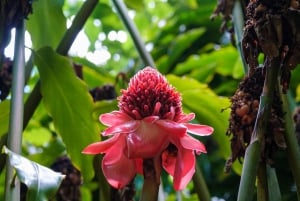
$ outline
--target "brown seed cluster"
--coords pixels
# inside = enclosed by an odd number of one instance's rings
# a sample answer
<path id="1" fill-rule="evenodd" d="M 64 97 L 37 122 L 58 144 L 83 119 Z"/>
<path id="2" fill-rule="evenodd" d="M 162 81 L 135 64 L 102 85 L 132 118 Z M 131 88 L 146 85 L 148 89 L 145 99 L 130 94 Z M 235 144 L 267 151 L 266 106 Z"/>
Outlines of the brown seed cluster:
<path id="1" fill-rule="evenodd" d="M 259 107 L 260 96 L 262 92 L 262 88 L 264 83 L 265 76 L 262 68 L 256 68 L 253 74 L 246 77 L 244 79 L 240 84 L 239 87 L 235 93 L 231 98 L 232 105 L 231 106 L 231 111 L 229 127 L 226 134 L 231 137 L 231 146 L 232 154 L 230 158 L 227 162 L 225 169 L 227 172 L 231 168 L 231 164 L 237 159 L 241 160 L 244 156 L 246 149 L 250 143 L 252 133 L 256 119 Z M 261 157 L 268 162 L 272 162 L 272 157 L 275 151 L 279 148 L 285 148 L 286 146 L 285 141 L 283 137 L 283 118 L 282 120 L 283 113 L 281 110 L 281 102 L 277 94 L 275 94 L 274 101 L 272 107 L 271 113 L 271 117 L 268 122 L 267 128 L 267 132 L 265 134 L 265 147 Z"/>
<path id="2" fill-rule="evenodd" d="M 107 84 L 102 86 L 96 87 L 90 90 L 90 94 L 91 94 L 95 102 L 96 101 L 107 100 L 111 100 L 116 99 L 117 95 L 115 89 L 116 88 L 112 85 Z"/>
<path id="3" fill-rule="evenodd" d="M 60 172 L 65 175 L 66 175 L 65 179 L 63 180 L 56 194 L 56 200 L 59 201 L 68 201 L 72 200 L 73 201 L 77 201 L 81 200 L 81 196 L 80 187 L 82 183 L 81 172 L 73 166 L 70 159 L 67 157 L 60 157 L 54 163 L 51 167 L 54 171 Z"/>
<path id="4" fill-rule="evenodd" d="M 300 14 L 300 9 L 298 1 L 282 0 L 275 1 L 267 0 L 251 0 L 248 5 L 246 13 L 247 19 L 245 25 L 244 34 L 242 42 L 243 46 L 242 47 L 245 60 L 249 67 L 250 75 L 258 65 L 258 58 L 259 54 L 263 54 L 267 58 L 271 59 L 276 57 L 281 59 L 281 82 L 284 93 L 288 88 L 291 75 L 290 71 L 296 67 L 300 62 L 300 20 L 299 22 Z"/>

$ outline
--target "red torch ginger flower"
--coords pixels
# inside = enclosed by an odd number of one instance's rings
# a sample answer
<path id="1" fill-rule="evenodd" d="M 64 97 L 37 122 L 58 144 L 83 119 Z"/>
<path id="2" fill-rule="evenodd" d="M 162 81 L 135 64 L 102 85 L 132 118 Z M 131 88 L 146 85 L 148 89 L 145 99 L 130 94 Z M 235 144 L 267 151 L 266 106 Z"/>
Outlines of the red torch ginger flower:
<path id="1" fill-rule="evenodd" d="M 167 81 L 158 71 L 150 67 L 147 67 L 136 74 L 130 81 L 128 89 L 121 91 L 122 95 L 118 98 L 119 102 L 119 111 L 103 114 L 99 118 L 102 123 L 109 127 L 101 134 L 104 136 L 112 136 L 107 140 L 91 144 L 84 149 L 82 153 L 91 154 L 105 153 L 102 163 L 102 168 L 105 176 L 110 184 L 116 188 L 122 188 L 127 184 L 135 177 L 136 173 L 142 173 L 142 160 L 148 158 L 161 157 L 163 167 L 174 179 L 174 187 L 177 191 L 183 189 L 191 179 L 195 171 L 195 154 L 206 153 L 205 146 L 199 141 L 187 134 L 190 133 L 202 136 L 210 135 L 213 131 L 213 128 L 205 125 L 186 123 L 195 118 L 195 113 L 184 114 L 181 105 L 181 96 Z"/>

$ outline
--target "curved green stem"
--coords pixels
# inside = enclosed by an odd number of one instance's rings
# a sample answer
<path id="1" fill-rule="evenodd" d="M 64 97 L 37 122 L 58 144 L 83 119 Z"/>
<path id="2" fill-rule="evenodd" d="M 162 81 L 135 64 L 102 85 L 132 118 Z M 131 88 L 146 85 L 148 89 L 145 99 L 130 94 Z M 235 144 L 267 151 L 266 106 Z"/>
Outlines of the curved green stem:
<path id="1" fill-rule="evenodd" d="M 200 169 L 198 164 L 197 163 L 195 169 L 196 169 L 195 173 L 192 179 L 193 179 L 194 187 L 199 199 L 199 200 L 204 201 L 209 201 L 211 200 L 210 193 L 207 186 L 202 173 Z"/>
<path id="2" fill-rule="evenodd" d="M 23 126 L 23 92 L 24 88 L 25 72 L 25 64 L 24 41 L 24 36 L 25 32 L 23 19 L 16 28 L 16 36 L 14 54 L 13 75 L 12 92 L 12 96 L 10 114 L 9 134 L 8 135 L 7 144 L 8 148 L 17 153 L 21 153 L 22 134 Z M 20 182 L 16 179 L 14 183 L 14 169 L 10 165 L 7 159 L 6 166 L 6 177 L 5 200 L 8 201 L 13 201 L 20 200 Z"/>

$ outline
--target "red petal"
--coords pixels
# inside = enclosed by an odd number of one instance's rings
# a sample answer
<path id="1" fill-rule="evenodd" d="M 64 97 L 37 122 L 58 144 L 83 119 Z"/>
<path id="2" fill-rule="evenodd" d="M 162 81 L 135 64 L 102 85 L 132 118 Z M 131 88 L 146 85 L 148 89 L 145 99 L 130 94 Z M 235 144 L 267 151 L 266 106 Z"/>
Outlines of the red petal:
<path id="1" fill-rule="evenodd" d="M 179 116 L 177 121 L 175 122 L 181 123 L 185 123 L 190 121 L 194 119 L 195 118 L 195 114 L 193 113 L 189 113 L 191 114 L 182 114 Z"/>
<path id="2" fill-rule="evenodd" d="M 110 127 L 105 130 L 104 131 L 102 134 L 104 136 L 110 135 L 118 133 L 129 133 L 133 132 L 137 130 L 140 124 L 140 122 L 135 120 L 131 120 L 126 122 L 125 123 L 113 126 Z"/>
<path id="3" fill-rule="evenodd" d="M 118 140 L 120 135 L 116 135 L 104 141 L 98 142 L 91 144 L 84 148 L 84 151 L 83 149 L 82 153 L 87 154 L 95 154 L 104 153 L 115 144 Z"/>
<path id="4" fill-rule="evenodd" d="M 204 144 L 198 140 L 188 135 L 187 135 L 182 138 L 180 138 L 180 140 L 181 146 L 185 148 L 185 149 L 194 150 L 195 150 L 197 154 L 200 154 L 202 151 L 202 153 L 206 153 L 206 149 Z"/>
<path id="5" fill-rule="evenodd" d="M 169 154 L 169 152 L 168 151 L 164 151 L 162 154 L 162 165 L 165 170 L 171 175 L 174 175 L 175 168 L 176 162 L 176 156 Z"/>
<path id="6" fill-rule="evenodd" d="M 182 137 L 186 134 L 187 128 L 183 125 L 185 124 L 175 122 L 170 120 L 158 120 L 156 123 L 158 126 L 165 130 L 165 132 L 169 133 L 169 136 L 174 137 Z"/>
<path id="7" fill-rule="evenodd" d="M 124 124 L 122 123 L 132 120 L 132 118 L 126 114 L 122 112 L 118 111 L 114 111 L 110 113 L 107 113 L 100 115 L 99 119 L 104 125 L 108 126 L 112 126 L 120 124 Z"/>
<path id="8" fill-rule="evenodd" d="M 143 159 L 137 158 L 139 159 L 135 159 L 136 169 L 137 173 L 141 174 L 142 176 L 143 174 Z"/>
<path id="9" fill-rule="evenodd" d="M 195 159 L 194 152 L 183 148 L 182 148 L 178 150 L 178 155 L 177 157 L 175 171 L 173 176 L 174 180 L 174 186 L 175 190 L 181 190 L 185 188 L 186 186 L 190 181 L 195 171 Z"/>
<path id="10" fill-rule="evenodd" d="M 150 158 L 156 156 L 156 155 L 161 153 L 167 146 L 169 142 L 167 140 L 168 134 L 165 130 L 160 128 L 155 122 L 154 124 L 146 122 L 142 120 L 139 128 L 134 132 L 128 134 L 126 139 L 127 141 L 127 153 L 129 158 Z"/>
<path id="11" fill-rule="evenodd" d="M 119 155 L 122 156 L 116 161 L 112 158 L 115 154 L 110 155 L 110 153 L 109 153 L 104 156 L 102 163 L 102 167 L 104 175 L 106 178 L 109 184 L 116 188 L 121 188 L 128 184 L 133 179 L 136 174 L 136 170 L 135 161 L 131 159 L 129 159 L 123 154 Z"/>
<path id="12" fill-rule="evenodd" d="M 159 116 L 148 116 L 150 117 L 146 117 L 142 120 L 148 123 L 153 123 L 158 120 L 159 120 Z"/>
<path id="13" fill-rule="evenodd" d="M 186 123 L 187 124 L 183 124 L 188 128 L 188 132 L 196 135 L 202 136 L 206 136 L 212 134 L 214 130 L 212 127 L 205 125 L 196 124 Z"/>
<path id="14" fill-rule="evenodd" d="M 124 135 L 121 135 L 117 142 L 111 147 L 105 155 L 102 162 L 102 166 L 103 172 L 107 180 L 110 184 L 111 185 L 116 188 L 121 188 L 128 184 L 134 177 L 136 173 L 136 168 L 135 161 L 129 159 L 124 155 L 125 141 Z"/>

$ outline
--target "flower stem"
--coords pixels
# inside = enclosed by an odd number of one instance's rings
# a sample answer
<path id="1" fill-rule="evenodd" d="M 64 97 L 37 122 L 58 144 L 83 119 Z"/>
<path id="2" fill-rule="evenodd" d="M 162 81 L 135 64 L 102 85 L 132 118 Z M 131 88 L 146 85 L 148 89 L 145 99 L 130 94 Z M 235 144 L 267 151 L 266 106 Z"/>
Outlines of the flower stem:
<path id="1" fill-rule="evenodd" d="M 150 159 L 144 159 L 143 161 L 144 181 L 140 201 L 157 201 L 158 199 L 159 187 L 160 183 L 161 163 L 160 158 L 152 158 Z"/>
<path id="2" fill-rule="evenodd" d="M 25 33 L 24 22 L 22 19 L 16 27 L 16 36 L 14 52 L 13 76 L 12 89 L 12 96 L 10 114 L 10 119 L 9 132 L 7 141 L 7 145 L 10 149 L 16 153 L 21 153 L 22 132 L 23 128 L 23 112 L 24 108 L 23 101 L 24 93 L 23 95 L 24 86 L 25 72 L 24 68 L 25 64 L 24 43 L 24 35 Z M 14 183 L 14 171 L 10 164 L 7 159 L 6 166 L 6 177 L 5 200 L 10 201 L 20 200 L 20 182 L 16 179 Z"/>
<path id="3" fill-rule="evenodd" d="M 264 137 L 270 116 L 273 99 L 277 83 L 278 75 L 280 67 L 280 57 L 269 59 L 271 58 L 267 58 L 265 65 L 266 71 L 266 76 L 265 80 L 262 94 L 260 100 L 259 108 L 254 128 L 252 135 L 250 144 L 246 150 L 243 168 L 241 178 L 238 195 L 238 201 L 252 201 L 254 193 L 255 183 L 259 162 L 261 151 L 264 144 Z"/>
<path id="4" fill-rule="evenodd" d="M 292 115 L 290 109 L 287 95 L 281 93 L 281 96 L 283 111 L 285 111 L 284 119 L 285 121 L 285 138 L 287 146 L 287 156 L 292 173 L 296 184 L 298 201 L 300 201 L 300 152 L 295 133 L 295 129 L 293 124 Z"/>
<path id="5" fill-rule="evenodd" d="M 202 173 L 200 169 L 198 164 L 196 164 L 196 171 L 193 177 L 193 181 L 196 193 L 197 193 L 199 200 L 204 201 L 209 201 L 211 200 L 210 195 L 210 193 L 207 186 Z"/>

